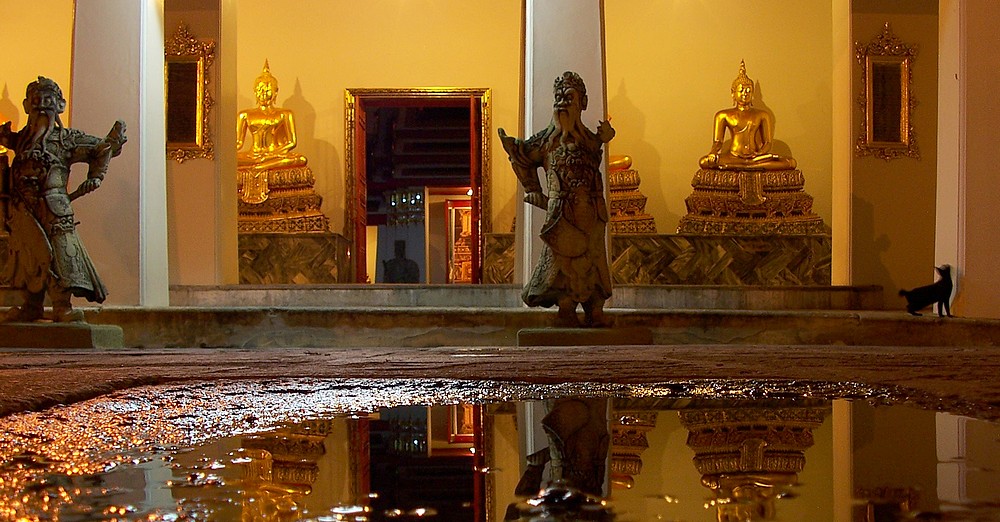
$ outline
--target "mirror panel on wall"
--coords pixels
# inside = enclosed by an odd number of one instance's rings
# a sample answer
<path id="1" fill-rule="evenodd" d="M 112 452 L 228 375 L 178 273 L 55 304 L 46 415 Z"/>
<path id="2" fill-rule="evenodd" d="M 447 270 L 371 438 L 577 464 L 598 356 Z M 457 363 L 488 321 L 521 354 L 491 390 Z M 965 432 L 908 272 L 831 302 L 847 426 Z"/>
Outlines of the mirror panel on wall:
<path id="1" fill-rule="evenodd" d="M 916 102 L 912 94 L 912 62 L 917 52 L 916 47 L 905 43 L 893 34 L 887 21 L 882 32 L 867 44 L 856 43 L 856 58 L 861 67 L 862 90 L 859 100 L 863 115 L 861 132 L 856 143 L 856 153 L 860 156 L 872 155 L 887 160 L 899 157 L 920 158 L 911 120 L 912 112 Z"/>
<path id="2" fill-rule="evenodd" d="M 215 155 L 210 133 L 209 120 L 213 100 L 210 94 L 210 79 L 208 70 L 215 58 L 215 42 L 198 40 L 190 33 L 186 25 L 182 23 L 171 38 L 165 42 L 165 86 L 166 108 L 166 133 L 168 157 L 180 162 L 190 159 L 201 158 L 211 159 Z"/>

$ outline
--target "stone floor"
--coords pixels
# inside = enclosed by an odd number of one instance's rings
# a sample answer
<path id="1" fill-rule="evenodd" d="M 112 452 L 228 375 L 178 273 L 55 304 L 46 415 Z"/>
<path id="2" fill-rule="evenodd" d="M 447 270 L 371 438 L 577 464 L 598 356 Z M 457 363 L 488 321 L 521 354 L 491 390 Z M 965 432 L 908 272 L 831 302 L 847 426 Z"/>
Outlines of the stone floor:
<path id="1" fill-rule="evenodd" d="M 972 413 L 983 418 L 1000 419 L 1000 348 L 977 346 L 919 347 L 722 344 L 718 345 L 685 345 L 530 347 L 330 348 L 209 349 L 201 348 L 98 350 L 25 350 L 7 349 L 0 351 L 0 416 L 83 400 L 136 385 L 229 379 L 262 379 L 282 377 L 452 378 L 457 379 L 488 379 L 544 383 L 588 381 L 626 383 L 660 382 L 675 379 L 768 379 L 801 382 L 849 382 L 890 387 L 920 404 L 957 413 Z"/>

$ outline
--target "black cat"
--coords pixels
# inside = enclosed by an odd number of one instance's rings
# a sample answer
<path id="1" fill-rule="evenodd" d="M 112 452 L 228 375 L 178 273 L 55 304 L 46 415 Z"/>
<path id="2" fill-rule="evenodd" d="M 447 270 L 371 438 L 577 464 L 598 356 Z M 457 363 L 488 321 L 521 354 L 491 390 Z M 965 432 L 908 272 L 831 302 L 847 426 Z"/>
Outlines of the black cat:
<path id="1" fill-rule="evenodd" d="M 918 311 L 929 306 L 938 305 L 938 316 L 944 316 L 946 311 L 947 316 L 951 317 L 950 306 L 950 301 L 953 285 L 950 266 L 946 264 L 936 268 L 939 278 L 936 282 L 930 285 L 919 287 L 909 291 L 900 289 L 899 295 L 907 299 L 907 311 L 911 314 L 917 316 L 921 315 Z"/>

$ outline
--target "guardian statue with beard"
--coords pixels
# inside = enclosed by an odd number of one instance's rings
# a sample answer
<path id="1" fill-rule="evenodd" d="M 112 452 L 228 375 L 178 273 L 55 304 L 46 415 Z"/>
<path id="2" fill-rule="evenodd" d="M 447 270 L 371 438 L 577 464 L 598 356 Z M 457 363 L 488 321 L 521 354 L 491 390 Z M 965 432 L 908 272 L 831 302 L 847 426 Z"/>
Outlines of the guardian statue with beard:
<path id="1" fill-rule="evenodd" d="M 602 146 L 614 137 L 615 131 L 607 121 L 600 122 L 596 133 L 587 128 L 581 120 L 582 111 L 586 109 L 588 100 L 583 80 L 575 72 L 566 72 L 555 80 L 553 118 L 548 127 L 525 141 L 508 136 L 502 128 L 498 131 L 517 178 L 525 189 L 525 202 L 546 210 L 546 218 L 540 233 L 544 245 L 531 279 L 523 289 L 522 298 L 527 305 L 547 307 L 558 305 L 557 325 L 575 327 L 581 325 L 576 313 L 577 305 L 582 305 L 585 315 L 584 326 L 608 326 L 602 309 L 612 290 L 605 240 L 608 217 L 600 168 L 602 160 Z M 545 170 L 545 193 L 536 170 L 540 167 Z"/>
<path id="2" fill-rule="evenodd" d="M 104 139 L 63 127 L 59 115 L 65 110 L 66 102 L 58 85 L 48 78 L 41 77 L 28 85 L 23 105 L 27 115 L 26 127 L 14 133 L 9 122 L 0 127 L 0 144 L 15 152 L 9 174 L 10 203 L 8 221 L 10 232 L 7 274 L 13 288 L 23 290 L 25 303 L 8 311 L 5 322 L 28 322 L 43 319 L 43 305 L 46 292 L 53 304 L 52 320 L 58 322 L 83 321 L 83 312 L 72 308 L 71 296 L 83 297 L 92 302 L 104 302 L 107 292 L 78 236 L 71 201 L 100 187 L 111 159 L 119 154 L 126 140 L 124 123 L 118 120 Z M 87 178 L 71 193 L 67 189 L 71 167 L 75 163 L 88 163 Z"/>

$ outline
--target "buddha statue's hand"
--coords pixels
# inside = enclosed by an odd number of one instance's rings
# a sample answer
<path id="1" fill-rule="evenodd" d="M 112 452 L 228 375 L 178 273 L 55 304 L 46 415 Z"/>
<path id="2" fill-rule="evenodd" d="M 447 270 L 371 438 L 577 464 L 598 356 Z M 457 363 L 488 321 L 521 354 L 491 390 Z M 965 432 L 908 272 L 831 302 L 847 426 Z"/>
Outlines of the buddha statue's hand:
<path id="1" fill-rule="evenodd" d="M 541 192 L 534 191 L 532 192 L 527 192 L 524 197 L 524 201 L 532 205 L 542 209 L 547 209 L 548 203 L 548 197 Z"/>
<path id="2" fill-rule="evenodd" d="M 601 121 L 598 126 L 597 135 L 602 143 L 606 143 L 613 139 L 616 134 L 616 132 L 612 126 L 610 125 L 609 121 Z"/>

